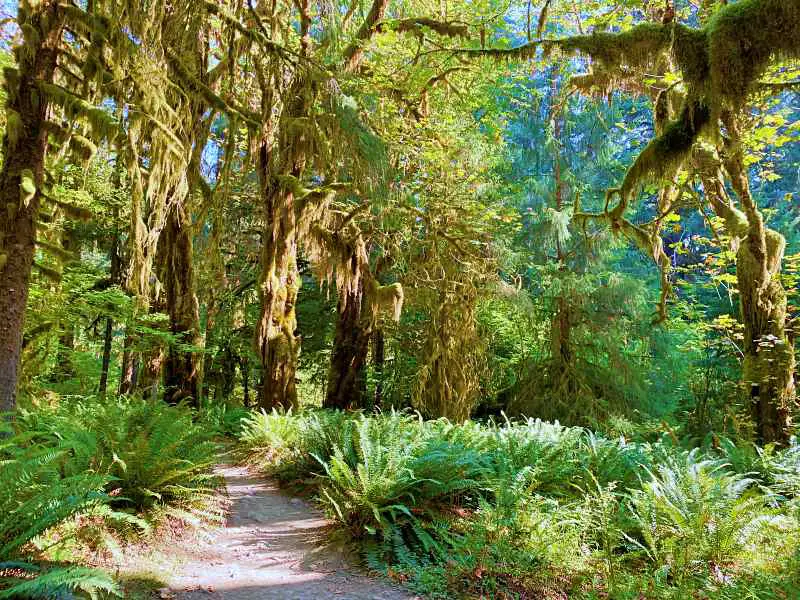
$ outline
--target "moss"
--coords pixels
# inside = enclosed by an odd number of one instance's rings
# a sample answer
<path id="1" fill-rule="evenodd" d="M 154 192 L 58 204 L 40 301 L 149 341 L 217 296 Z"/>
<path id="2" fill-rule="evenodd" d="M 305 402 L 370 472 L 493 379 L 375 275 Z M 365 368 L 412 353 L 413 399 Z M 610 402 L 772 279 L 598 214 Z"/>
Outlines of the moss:
<path id="1" fill-rule="evenodd" d="M 702 89 L 706 87 L 705 83 L 709 77 L 710 69 L 708 47 L 708 35 L 705 29 L 699 30 L 675 24 L 673 32 L 672 52 L 676 62 L 690 88 L 694 87 Z"/>
<path id="2" fill-rule="evenodd" d="M 800 58 L 800 3 L 796 0 L 741 0 L 718 11 L 707 26 L 713 98 L 739 107 L 754 88 L 772 58 Z"/>
<path id="3" fill-rule="evenodd" d="M 773 59 L 800 58 L 800 3 L 796 0 L 741 0 L 720 9 L 705 28 L 697 29 L 677 24 L 644 23 L 622 33 L 601 32 L 549 42 L 565 51 L 577 51 L 590 55 L 608 69 L 620 70 L 626 67 L 645 67 L 656 61 L 661 53 L 670 50 L 691 92 L 704 100 L 716 113 L 722 103 L 739 107 L 758 83 L 758 79 Z"/>
<path id="4" fill-rule="evenodd" d="M 577 51 L 588 54 L 608 68 L 618 69 L 623 66 L 636 67 L 643 67 L 650 64 L 669 47 L 672 38 L 671 27 L 660 24 L 648 23 L 643 23 L 627 31 L 619 33 L 595 32 L 589 35 L 577 36 L 554 43 L 563 51 Z"/>
<path id="5" fill-rule="evenodd" d="M 8 137 L 8 141 L 11 148 L 17 147 L 16 146 L 23 128 L 20 114 L 12 108 L 8 107 L 6 110 L 6 115 L 7 121 L 6 132 Z"/>
<path id="6" fill-rule="evenodd" d="M 622 202 L 626 202 L 648 182 L 667 180 L 672 178 L 691 149 L 696 139 L 711 120 L 711 111 L 707 105 L 699 101 L 684 103 L 680 116 L 665 127 L 663 133 L 652 140 L 640 154 L 627 173 L 621 187 Z"/>
<path id="7" fill-rule="evenodd" d="M 441 21 L 429 18 L 419 17 L 399 20 L 385 23 L 390 27 L 399 32 L 411 32 L 421 36 L 423 35 L 423 28 L 432 30 L 440 35 L 450 37 L 467 37 L 468 33 L 468 28 L 466 24 L 453 22 Z M 379 32 L 383 28 L 383 24 L 379 24 L 378 28 Z"/>
<path id="8" fill-rule="evenodd" d="M 35 184 L 33 172 L 29 169 L 23 169 L 20 173 L 20 199 L 21 205 L 27 206 L 33 198 L 37 189 Z"/>
<path id="9" fill-rule="evenodd" d="M 376 280 L 370 279 L 367 286 L 368 292 L 368 298 L 372 308 L 373 318 L 373 323 L 377 322 L 379 313 L 385 311 L 389 313 L 395 322 L 399 322 L 404 301 L 404 291 L 401 283 L 395 283 L 384 286 L 379 285 Z"/>
<path id="10" fill-rule="evenodd" d="M 96 153 L 97 149 L 96 145 L 92 141 L 85 137 L 80 135 L 74 135 L 70 138 L 69 143 L 70 149 L 79 157 L 84 161 L 90 161 Z"/>

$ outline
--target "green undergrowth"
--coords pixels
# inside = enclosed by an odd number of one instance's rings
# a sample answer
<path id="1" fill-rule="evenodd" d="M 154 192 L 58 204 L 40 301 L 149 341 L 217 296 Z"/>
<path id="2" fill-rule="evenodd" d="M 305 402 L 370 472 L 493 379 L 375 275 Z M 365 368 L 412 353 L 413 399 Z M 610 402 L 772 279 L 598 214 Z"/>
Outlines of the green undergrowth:
<path id="1" fill-rule="evenodd" d="M 141 543 L 156 536 L 160 526 L 193 526 L 222 519 L 217 490 L 221 481 L 211 472 L 221 448 L 215 438 L 219 431 L 214 418 L 207 421 L 189 408 L 134 398 L 60 398 L 52 404 L 18 411 L 11 434 L 0 441 L 0 598 L 106 597 L 122 595 L 125 588 L 104 571 L 84 566 L 97 554 L 110 557 L 110 561 L 121 559 L 129 542 Z"/>
<path id="2" fill-rule="evenodd" d="M 588 431 L 535 420 L 456 425 L 444 420 L 427 421 L 406 413 L 368 415 L 317 411 L 298 414 L 253 413 L 244 421 L 239 444 L 252 464 L 283 482 L 312 486 L 321 504 L 360 547 L 369 566 L 395 577 L 429 598 L 720 598 L 794 598 L 800 589 L 800 446 L 760 449 L 723 440 L 715 448 L 686 450 L 665 441 L 639 443 L 599 436 Z"/>

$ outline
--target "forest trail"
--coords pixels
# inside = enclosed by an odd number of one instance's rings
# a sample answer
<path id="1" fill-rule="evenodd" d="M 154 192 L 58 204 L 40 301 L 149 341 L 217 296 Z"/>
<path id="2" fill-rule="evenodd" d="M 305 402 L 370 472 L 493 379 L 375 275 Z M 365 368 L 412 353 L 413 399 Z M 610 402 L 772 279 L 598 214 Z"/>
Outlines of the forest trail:
<path id="1" fill-rule="evenodd" d="M 170 593 L 162 590 L 162 596 L 179 600 L 317 600 L 336 599 L 369 600 L 411 600 L 416 597 L 387 581 L 369 577 L 362 573 L 342 551 L 325 544 L 325 535 L 330 523 L 322 513 L 298 498 L 294 498 L 281 491 L 275 483 L 263 480 L 242 467 L 224 465 L 217 470 L 225 479 L 230 505 L 226 526 L 211 533 L 210 543 L 178 550 L 187 557 L 169 580 Z"/>

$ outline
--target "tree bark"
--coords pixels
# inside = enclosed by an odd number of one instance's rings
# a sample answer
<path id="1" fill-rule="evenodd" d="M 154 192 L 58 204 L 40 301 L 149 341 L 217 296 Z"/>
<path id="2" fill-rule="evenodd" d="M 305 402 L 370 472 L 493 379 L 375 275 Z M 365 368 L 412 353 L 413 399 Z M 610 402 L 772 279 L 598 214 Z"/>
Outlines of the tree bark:
<path id="1" fill-rule="evenodd" d="M 196 348 L 199 344 L 199 305 L 194 286 L 192 238 L 190 223 L 182 205 L 175 205 L 169 212 L 159 242 L 159 247 L 161 270 L 161 280 L 164 287 L 166 310 L 169 317 L 170 332 L 179 339 L 178 345 L 171 343 L 167 351 L 164 363 L 164 398 L 167 402 L 175 404 L 183 400 L 190 400 L 196 404 L 199 398 L 198 389 L 198 369 Z"/>
<path id="2" fill-rule="evenodd" d="M 742 380 L 749 402 L 755 429 L 756 441 L 762 444 L 770 443 L 787 444 L 791 429 L 791 416 L 796 408 L 796 393 L 794 383 L 795 358 L 794 349 L 786 328 L 787 306 L 786 294 L 780 280 L 785 243 L 784 237 L 776 231 L 767 228 L 751 194 L 747 172 L 740 149 L 729 152 L 724 164 L 711 152 L 699 150 L 694 153 L 694 165 L 700 175 L 706 197 L 715 213 L 724 220 L 726 229 L 738 248 L 736 252 L 736 270 L 740 299 L 740 314 L 744 330 Z M 743 210 L 736 208 L 727 193 L 722 176 L 723 165 L 730 177 L 731 183 Z M 729 119 L 726 125 L 732 137 L 738 138 L 738 131 L 735 123 Z"/>
<path id="3" fill-rule="evenodd" d="M 126 329 L 123 345 L 123 354 L 121 364 L 120 377 L 118 393 L 121 395 L 127 395 L 132 393 L 137 386 L 139 370 L 139 360 L 138 356 L 133 350 L 134 338 L 132 332 Z"/>
<path id="4" fill-rule="evenodd" d="M 268 410 L 279 407 L 288 409 L 297 406 L 296 373 L 299 342 L 295 334 L 297 324 L 295 310 L 298 293 L 301 283 L 297 265 L 298 225 L 299 208 L 292 183 L 302 181 L 306 164 L 306 149 L 308 141 L 304 132 L 297 132 L 292 125 L 293 119 L 308 116 L 312 93 L 303 80 L 298 80 L 290 89 L 291 102 L 286 106 L 277 141 L 269 130 L 265 131 L 259 150 L 259 180 L 263 201 L 265 225 L 262 236 L 261 271 L 259 286 L 261 309 L 255 332 L 255 351 L 261 362 L 262 386 L 258 407 Z M 302 20 L 305 39 L 309 25 L 305 15 Z M 273 109 L 265 92 L 265 111 Z M 276 146 L 279 152 L 277 157 L 272 154 Z"/>
<path id="5" fill-rule="evenodd" d="M 23 31 L 25 39 L 24 47 L 17 48 L 18 70 L 6 69 L 5 86 L 8 94 L 6 110 L 10 120 L 3 138 L 3 165 L 0 171 L 0 248 L 0 414 L 15 410 L 25 312 L 36 237 L 36 220 L 40 204 L 40 191 L 43 181 L 48 136 L 45 124 L 50 104 L 39 88 L 39 82 L 51 83 L 54 78 L 63 25 L 63 17 L 56 0 L 46 0 L 30 6 Z"/>
<path id="6" fill-rule="evenodd" d="M 141 360 L 141 371 L 138 378 L 136 389 L 140 392 L 143 397 L 154 400 L 158 397 L 159 387 L 162 381 L 163 366 L 165 359 L 165 353 L 164 349 L 161 345 L 157 345 L 143 353 Z"/>
<path id="7" fill-rule="evenodd" d="M 773 265 L 766 280 L 759 277 L 761 261 L 752 249 L 752 240 L 749 236 L 741 245 L 737 254 L 737 279 L 740 295 L 740 308 L 744 331 L 742 380 L 750 397 L 752 414 L 756 427 L 757 442 L 787 444 L 792 425 L 791 416 L 796 404 L 794 381 L 795 358 L 793 346 L 788 339 L 786 330 L 787 298 L 782 285 L 778 279 L 785 241 L 776 231 L 766 229 L 766 254 L 768 263 Z"/>
<path id="8" fill-rule="evenodd" d="M 383 401 L 384 385 L 385 349 L 385 337 L 382 329 L 376 329 L 373 334 L 372 339 L 372 354 L 375 376 L 374 407 L 381 407 Z"/>
<path id="9" fill-rule="evenodd" d="M 746 214 L 748 225 L 746 237 L 741 241 L 736 260 L 737 280 L 739 289 L 741 318 L 744 325 L 743 362 L 742 382 L 749 388 L 752 414 L 756 425 L 756 440 L 763 444 L 769 443 L 788 444 L 792 425 L 791 416 L 797 407 L 794 380 L 795 359 L 793 346 L 786 332 L 787 298 L 780 277 L 786 241 L 781 234 L 765 226 L 763 218 L 751 195 L 748 177 L 741 150 L 728 154 L 725 164 L 734 190 L 738 196 Z M 735 126 L 728 124 L 736 137 Z"/>
<path id="10" fill-rule="evenodd" d="M 337 311 L 338 315 L 331 358 L 326 396 L 322 406 L 326 408 L 345 409 L 364 408 L 365 374 L 371 332 L 371 327 L 363 303 L 363 280 L 357 290 L 344 292 L 340 297 Z"/>
<path id="11" fill-rule="evenodd" d="M 297 243 L 295 229 L 294 198 L 292 193 L 284 190 L 279 190 L 267 198 L 268 229 L 265 233 L 262 254 L 262 272 L 260 285 L 261 299 L 261 314 L 256 330 L 256 352 L 260 358 L 263 378 L 263 389 L 260 401 L 260 407 L 268 410 L 280 407 L 287 409 L 296 406 L 297 400 L 295 379 L 299 344 L 295 335 L 296 325 L 295 309 L 299 287 L 299 275 L 297 267 Z"/>

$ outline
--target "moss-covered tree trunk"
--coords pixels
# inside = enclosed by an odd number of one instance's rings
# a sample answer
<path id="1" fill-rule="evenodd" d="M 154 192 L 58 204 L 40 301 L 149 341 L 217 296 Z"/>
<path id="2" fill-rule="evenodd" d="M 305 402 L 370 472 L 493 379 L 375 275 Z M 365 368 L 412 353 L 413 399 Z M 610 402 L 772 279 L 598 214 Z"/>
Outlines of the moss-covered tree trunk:
<path id="1" fill-rule="evenodd" d="M 751 195 L 748 176 L 741 151 L 737 145 L 737 150 L 728 154 L 726 168 L 731 177 L 732 187 L 739 197 L 747 219 L 747 232 L 738 249 L 736 264 L 741 316 L 744 327 L 744 357 L 742 378 L 750 397 L 757 438 L 760 443 L 787 443 L 790 435 L 792 414 L 797 408 L 794 381 L 795 358 L 793 345 L 786 332 L 787 298 L 780 277 L 786 241 L 781 234 L 766 227 L 763 217 Z M 735 133 L 735 124 L 728 123 L 729 129 Z"/>
<path id="2" fill-rule="evenodd" d="M 341 294 L 338 304 L 337 317 L 326 395 L 323 406 L 327 408 L 350 409 L 364 408 L 365 372 L 372 330 L 367 310 L 364 305 L 363 282 L 362 280 L 355 290 L 348 290 Z"/>
<path id="3" fill-rule="evenodd" d="M 779 233 L 767 228 L 751 194 L 747 171 L 738 144 L 729 149 L 724 165 L 743 210 L 736 208 L 727 193 L 722 176 L 723 163 L 711 152 L 698 150 L 693 154 L 694 165 L 700 174 L 706 196 L 716 214 L 724 220 L 727 231 L 739 246 L 736 255 L 737 283 L 740 295 L 740 314 L 744 329 L 742 381 L 749 401 L 759 443 L 787 443 L 791 428 L 791 416 L 797 407 L 794 380 L 795 360 L 794 349 L 786 328 L 787 300 L 780 278 L 786 239 Z M 736 123 L 730 120 L 726 124 L 732 136 L 738 137 Z"/>
<path id="4" fill-rule="evenodd" d="M 161 281 L 164 288 L 166 311 L 169 317 L 169 328 L 177 343 L 170 344 L 164 362 L 164 397 L 167 402 L 176 403 L 185 400 L 199 401 L 197 348 L 200 342 L 199 323 L 199 305 L 195 291 L 191 223 L 182 204 L 175 204 L 169 212 L 159 242 Z"/>
<path id="5" fill-rule="evenodd" d="M 20 17 L 25 44 L 17 52 L 18 70 L 7 69 L 5 74 L 7 125 L 3 141 L 3 165 L 0 171 L 0 293 L 0 412 L 12 411 L 16 405 L 16 391 L 23 336 L 24 317 L 34 254 L 37 216 L 40 204 L 40 190 L 43 182 L 47 141 L 46 121 L 50 105 L 38 84 L 53 82 L 63 25 L 63 15 L 56 0 L 45 0 L 28 6 Z"/>
<path id="6" fill-rule="evenodd" d="M 266 409 L 281 407 L 288 408 L 295 406 L 297 401 L 295 380 L 299 343 L 295 335 L 296 325 L 295 310 L 300 283 L 297 261 L 297 216 L 293 191 L 269 176 L 269 156 L 267 147 L 263 147 L 261 153 L 261 172 L 265 215 L 265 229 L 263 233 L 261 262 L 262 266 L 259 288 L 261 299 L 261 310 L 256 329 L 255 350 L 260 359 L 263 379 L 260 407 Z"/>
<path id="7" fill-rule="evenodd" d="M 796 407 L 794 380 L 795 359 L 793 346 L 788 338 L 786 330 L 787 301 L 786 294 L 779 280 L 781 262 L 785 241 L 779 233 L 766 229 L 764 241 L 749 235 L 741 244 L 736 259 L 737 279 L 740 295 L 740 309 L 744 330 L 742 378 L 751 401 L 751 409 L 758 441 L 762 443 L 776 442 L 782 444 L 787 443 L 791 429 L 791 416 Z M 764 250 L 768 269 L 766 273 L 762 268 L 764 262 L 761 257 Z"/>

